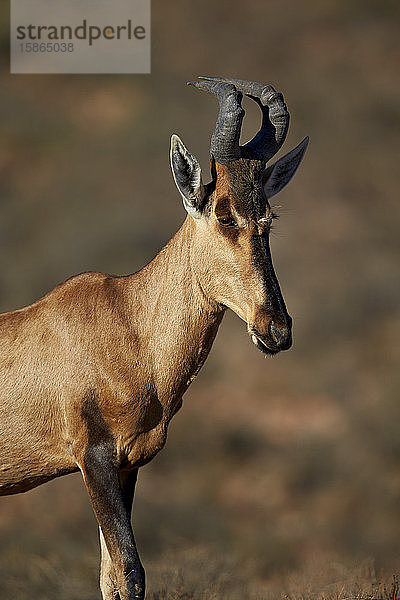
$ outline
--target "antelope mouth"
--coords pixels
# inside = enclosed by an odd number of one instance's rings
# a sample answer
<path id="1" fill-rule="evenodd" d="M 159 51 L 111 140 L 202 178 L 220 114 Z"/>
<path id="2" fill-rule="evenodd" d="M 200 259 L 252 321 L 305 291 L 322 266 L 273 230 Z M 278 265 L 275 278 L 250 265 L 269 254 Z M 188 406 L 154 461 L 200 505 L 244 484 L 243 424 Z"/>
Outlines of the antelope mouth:
<path id="1" fill-rule="evenodd" d="M 272 347 L 265 342 L 261 337 L 261 336 L 252 331 L 249 331 L 252 341 L 256 347 L 266 355 L 272 356 L 278 353 L 280 350 L 276 345 Z"/>

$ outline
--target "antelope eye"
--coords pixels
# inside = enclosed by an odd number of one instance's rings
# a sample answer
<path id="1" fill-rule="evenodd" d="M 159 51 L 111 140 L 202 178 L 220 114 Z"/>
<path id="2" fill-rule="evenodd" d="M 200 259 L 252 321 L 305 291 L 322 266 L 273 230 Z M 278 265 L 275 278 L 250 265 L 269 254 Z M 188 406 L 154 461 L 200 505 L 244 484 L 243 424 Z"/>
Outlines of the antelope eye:
<path id="1" fill-rule="evenodd" d="M 235 228 L 238 227 L 238 226 L 235 220 L 230 216 L 223 216 L 225 217 L 220 217 L 217 219 L 219 224 L 224 227 L 228 227 L 227 228 L 231 227 Z"/>

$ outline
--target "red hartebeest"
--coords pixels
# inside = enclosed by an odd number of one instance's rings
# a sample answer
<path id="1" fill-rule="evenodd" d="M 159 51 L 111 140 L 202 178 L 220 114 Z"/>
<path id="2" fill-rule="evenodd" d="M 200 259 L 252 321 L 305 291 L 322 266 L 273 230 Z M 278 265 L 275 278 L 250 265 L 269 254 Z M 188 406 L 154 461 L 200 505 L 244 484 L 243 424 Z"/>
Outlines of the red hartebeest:
<path id="1" fill-rule="evenodd" d="M 202 77 L 191 85 L 217 95 L 221 107 L 211 143 L 211 182 L 203 185 L 200 166 L 177 136 L 172 136 L 171 163 L 173 175 L 188 215 L 181 228 L 150 264 L 131 276 L 121 277 L 89 272 L 71 278 L 28 307 L 0 315 L 0 495 L 23 492 L 59 476 L 81 470 L 100 529 L 102 557 L 100 583 L 103 599 L 144 600 L 145 580 L 131 525 L 131 510 L 138 468 L 152 459 L 165 443 L 169 421 L 181 406 L 181 398 L 206 359 L 227 306 L 245 321 L 253 341 L 264 354 L 274 354 L 291 346 L 291 324 L 272 264 L 269 246 L 269 230 L 274 216 L 268 199 L 282 189 L 292 177 L 306 151 L 307 139 L 266 169 L 266 162 L 279 150 L 287 133 L 289 117 L 282 95 L 269 86 L 238 80 Z M 255 100 L 264 113 L 260 132 L 247 144 L 239 146 L 240 129 L 244 113 L 241 103 L 243 93 Z"/>

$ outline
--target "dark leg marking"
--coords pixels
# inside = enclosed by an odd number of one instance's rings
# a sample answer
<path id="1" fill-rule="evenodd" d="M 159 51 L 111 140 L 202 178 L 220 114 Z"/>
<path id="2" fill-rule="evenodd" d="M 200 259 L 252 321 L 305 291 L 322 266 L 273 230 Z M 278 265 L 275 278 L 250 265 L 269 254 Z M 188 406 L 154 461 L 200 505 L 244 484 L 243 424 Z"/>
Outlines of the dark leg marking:
<path id="1" fill-rule="evenodd" d="M 131 509 L 137 475 L 137 471 L 132 471 L 130 475 L 121 474 L 115 458 L 115 445 L 111 430 L 102 415 L 94 394 L 92 393 L 85 399 L 82 409 L 82 415 L 87 427 L 88 443 L 84 456 L 82 470 L 85 482 L 97 520 L 101 529 L 112 564 L 115 577 L 115 585 L 118 591 L 120 600 L 143 600 L 145 588 L 145 574 L 138 554 L 130 520 Z"/>

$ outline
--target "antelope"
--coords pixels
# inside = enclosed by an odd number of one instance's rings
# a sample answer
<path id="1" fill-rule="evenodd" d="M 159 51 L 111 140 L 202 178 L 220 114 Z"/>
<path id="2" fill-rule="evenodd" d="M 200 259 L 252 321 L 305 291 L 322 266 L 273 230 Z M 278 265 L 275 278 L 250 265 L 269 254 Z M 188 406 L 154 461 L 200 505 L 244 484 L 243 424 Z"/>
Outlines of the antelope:
<path id="1" fill-rule="evenodd" d="M 211 182 L 203 184 L 200 164 L 176 134 L 171 137 L 170 159 L 173 176 L 188 215 L 180 229 L 152 261 L 140 271 L 126 277 L 90 272 L 72 277 L 29 306 L 0 315 L 0 495 L 19 494 L 55 478 L 80 470 L 99 526 L 101 550 L 100 588 L 103 600 L 143 600 L 145 593 L 145 573 L 138 553 L 131 524 L 131 511 L 138 471 L 164 447 L 169 421 L 182 406 L 182 396 L 206 360 L 227 307 L 245 321 L 253 343 L 267 356 L 291 348 L 291 323 L 273 266 L 269 244 L 269 232 L 274 215 L 269 202 L 292 178 L 304 155 L 309 138 L 267 168 L 266 163 L 278 152 L 286 137 L 290 118 L 283 97 L 272 86 L 234 79 L 203 77 L 189 84 L 217 96 L 220 111 L 210 145 Z M 238 145 L 244 112 L 241 105 L 243 94 L 253 99 L 262 110 L 262 124 L 257 136 L 242 146 Z"/>

